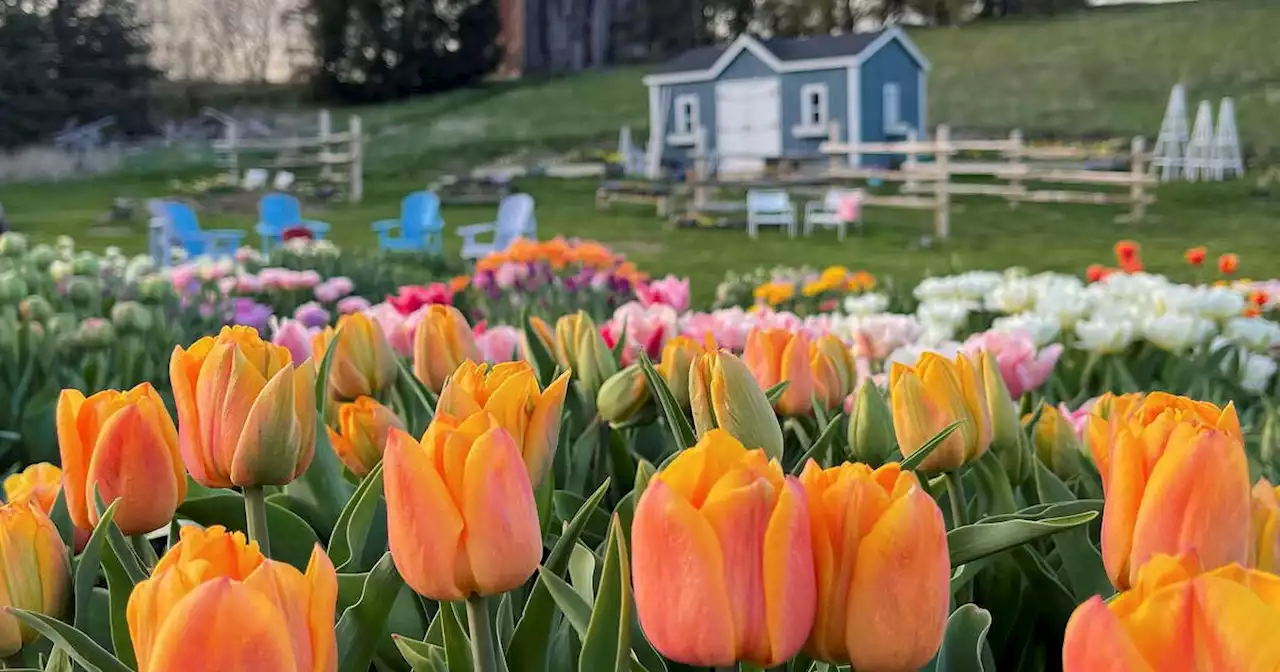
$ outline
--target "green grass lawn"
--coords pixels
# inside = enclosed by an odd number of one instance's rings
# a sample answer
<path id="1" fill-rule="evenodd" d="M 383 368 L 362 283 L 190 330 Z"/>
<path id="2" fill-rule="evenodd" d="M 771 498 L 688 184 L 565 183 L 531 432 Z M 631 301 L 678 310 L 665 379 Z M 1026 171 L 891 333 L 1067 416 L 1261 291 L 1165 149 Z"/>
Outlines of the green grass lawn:
<path id="1" fill-rule="evenodd" d="M 674 273 L 691 277 L 696 303 L 706 306 L 725 271 L 783 264 L 844 265 L 911 283 L 930 273 L 1023 266 L 1033 270 L 1080 272 L 1090 263 L 1110 263 L 1112 245 L 1120 238 L 1139 240 L 1149 269 L 1187 279 L 1191 277 L 1181 255 L 1188 246 L 1209 245 L 1212 254 L 1234 251 L 1242 257 L 1242 275 L 1258 278 L 1280 276 L 1280 246 L 1275 243 L 1280 217 L 1280 190 L 1256 193 L 1252 180 L 1215 184 L 1162 186 L 1157 192 L 1159 201 L 1140 224 L 1119 224 L 1114 220 L 1121 210 L 1115 207 L 1024 204 L 1014 210 L 1000 200 L 977 198 L 957 199 L 952 222 L 953 237 L 922 250 L 919 240 L 933 231 L 931 213 L 878 208 L 866 211 L 866 230 L 839 243 L 830 231 L 791 241 L 777 230 L 767 230 L 754 242 L 741 230 L 695 229 L 670 230 L 649 208 L 622 205 L 603 212 L 594 208 L 594 181 L 530 180 L 520 185 L 536 197 L 540 237 L 559 235 L 597 239 L 622 252 L 651 274 Z M 108 209 L 114 196 L 142 197 L 164 195 L 164 183 L 103 181 L 73 185 L 6 188 L 6 206 L 14 226 L 40 240 L 49 241 L 61 234 L 73 235 L 89 249 L 117 245 L 132 253 L 146 250 L 144 222 L 134 222 L 128 234 L 97 237 L 89 224 Z M 333 223 L 333 239 L 341 246 L 371 247 L 376 243 L 368 222 L 396 215 L 398 198 L 419 185 L 411 181 L 386 179 L 371 183 L 364 205 L 337 204 L 305 213 Z M 449 207 L 444 213 L 449 228 L 492 219 L 492 207 Z M 203 226 L 251 229 L 256 217 L 248 213 L 202 215 Z M 459 238 L 446 233 L 447 254 L 457 254 Z"/>

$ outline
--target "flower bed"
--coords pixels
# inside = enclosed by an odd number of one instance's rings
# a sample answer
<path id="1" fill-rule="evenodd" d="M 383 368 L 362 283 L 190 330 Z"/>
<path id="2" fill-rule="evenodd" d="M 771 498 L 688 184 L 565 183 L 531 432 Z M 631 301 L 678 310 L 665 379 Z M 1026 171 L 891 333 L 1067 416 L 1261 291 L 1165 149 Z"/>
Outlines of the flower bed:
<path id="1" fill-rule="evenodd" d="M 905 297 L 844 269 L 799 274 L 802 300 L 766 288 L 756 306 L 690 311 L 687 281 L 648 278 L 596 243 L 548 241 L 480 262 L 472 275 L 403 285 L 371 299 L 351 272 L 200 262 L 160 276 L 117 254 L 89 258 L 68 249 L 33 250 L 1 238 L 5 373 L 21 388 L 49 365 L 21 425 L 0 440 L 52 454 L 6 479 L 0 526 L 7 590 L 0 595 L 4 665 L 76 664 L 94 670 L 529 670 L 812 669 L 815 662 L 865 669 L 1039 669 L 1272 669 L 1271 629 L 1280 625 L 1280 513 L 1273 373 L 1260 364 L 1276 341 L 1269 284 L 1180 285 L 1132 266 L 1088 283 L 1068 276 L 970 273 L 927 280 Z M 227 317 L 249 323 L 192 333 Z M 53 317 L 65 313 L 80 321 L 61 333 Z"/>

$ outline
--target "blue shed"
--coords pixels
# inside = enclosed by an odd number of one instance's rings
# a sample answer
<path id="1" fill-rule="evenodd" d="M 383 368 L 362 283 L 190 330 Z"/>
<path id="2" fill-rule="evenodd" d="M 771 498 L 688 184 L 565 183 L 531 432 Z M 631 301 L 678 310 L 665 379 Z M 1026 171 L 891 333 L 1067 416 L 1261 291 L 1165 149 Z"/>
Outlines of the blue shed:
<path id="1" fill-rule="evenodd" d="M 760 39 L 745 33 L 726 47 L 707 47 L 689 51 L 668 62 L 642 80 L 649 90 L 650 114 L 649 170 L 655 175 L 661 165 L 683 165 L 703 132 L 707 150 L 718 157 L 721 171 L 748 172 L 761 169 L 768 158 L 802 159 L 822 157 L 819 149 L 835 123 L 840 141 L 856 138 L 863 142 L 903 140 L 911 130 L 925 137 L 928 60 L 900 28 L 892 27 L 877 31 L 830 36 Z M 849 154 L 850 165 L 884 165 L 890 160 L 889 156 Z"/>

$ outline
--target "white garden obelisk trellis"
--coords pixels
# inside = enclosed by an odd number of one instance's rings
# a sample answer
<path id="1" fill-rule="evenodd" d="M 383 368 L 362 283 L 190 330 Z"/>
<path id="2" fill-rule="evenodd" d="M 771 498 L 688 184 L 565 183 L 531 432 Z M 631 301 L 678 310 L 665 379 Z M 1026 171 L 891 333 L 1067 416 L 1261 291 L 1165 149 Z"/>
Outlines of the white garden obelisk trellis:
<path id="1" fill-rule="evenodd" d="M 1167 181 L 1179 178 L 1183 167 L 1183 161 L 1188 141 L 1188 131 L 1185 86 L 1177 83 L 1171 91 L 1165 114 L 1153 152 L 1152 168 L 1160 168 L 1162 181 Z"/>
<path id="2" fill-rule="evenodd" d="M 1236 125 L 1233 99 L 1228 97 L 1221 100 L 1213 145 L 1212 170 L 1214 180 L 1221 180 L 1227 177 L 1238 177 L 1244 175 L 1244 167 L 1241 156 L 1238 131 Z"/>
<path id="3" fill-rule="evenodd" d="M 1211 104 L 1207 101 L 1201 101 L 1198 108 L 1190 140 L 1187 146 L 1184 167 L 1186 179 L 1193 182 L 1199 179 L 1211 179 L 1211 170 L 1213 153 L 1214 133 Z"/>

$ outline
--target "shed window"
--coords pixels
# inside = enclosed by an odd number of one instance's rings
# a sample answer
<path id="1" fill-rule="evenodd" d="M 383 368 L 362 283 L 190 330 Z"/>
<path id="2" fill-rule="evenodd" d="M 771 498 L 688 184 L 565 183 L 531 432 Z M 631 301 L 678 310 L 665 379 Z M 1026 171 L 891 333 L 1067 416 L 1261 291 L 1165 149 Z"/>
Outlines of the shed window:
<path id="1" fill-rule="evenodd" d="M 904 133 L 906 129 L 901 117 L 901 93 L 899 83 L 888 83 L 883 86 L 883 92 L 882 96 L 884 132 L 891 135 Z"/>
<path id="2" fill-rule="evenodd" d="M 684 94 L 677 97 L 675 101 L 675 121 L 672 133 L 679 136 L 692 136 L 698 127 L 699 109 L 699 101 L 696 94 Z"/>
<path id="3" fill-rule="evenodd" d="M 828 90 L 826 84 L 816 83 L 802 85 L 801 92 L 801 127 L 807 129 L 822 129 L 826 127 L 828 120 Z"/>

